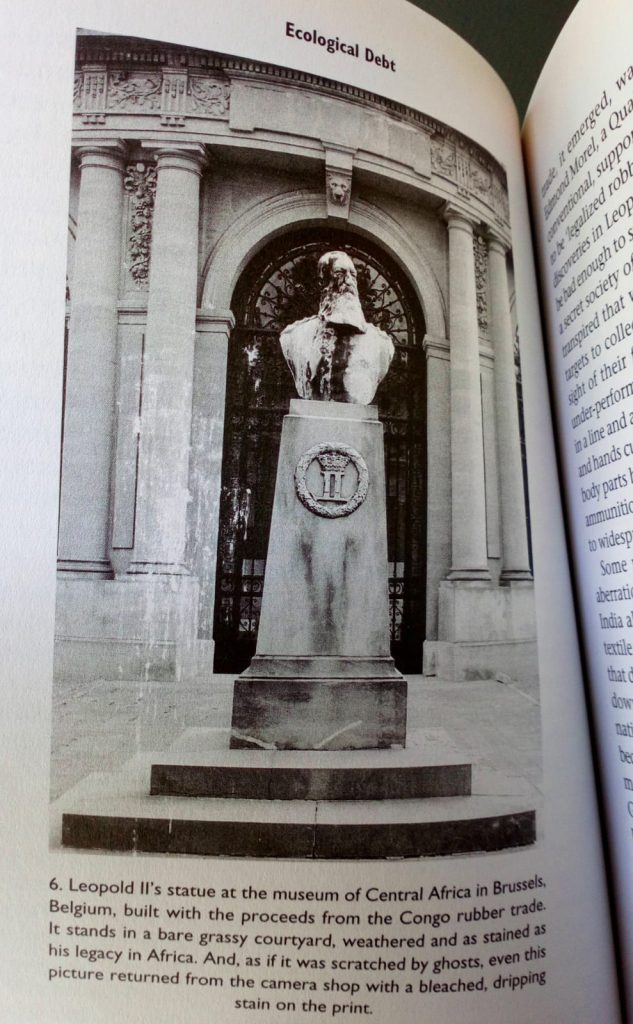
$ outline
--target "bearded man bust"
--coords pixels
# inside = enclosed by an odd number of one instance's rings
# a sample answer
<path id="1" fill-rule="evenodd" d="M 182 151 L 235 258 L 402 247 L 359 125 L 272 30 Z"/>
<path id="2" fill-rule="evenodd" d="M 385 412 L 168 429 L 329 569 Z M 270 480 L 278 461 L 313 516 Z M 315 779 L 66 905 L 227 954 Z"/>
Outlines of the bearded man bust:
<path id="1" fill-rule="evenodd" d="M 364 405 L 370 404 L 380 383 L 387 373 L 394 354 L 393 342 L 386 333 L 365 320 L 359 299 L 356 269 L 350 257 L 342 251 L 331 251 L 320 258 L 318 266 L 320 301 L 318 314 L 291 324 L 280 334 L 280 343 L 300 398 L 321 401 L 334 401 Z"/>

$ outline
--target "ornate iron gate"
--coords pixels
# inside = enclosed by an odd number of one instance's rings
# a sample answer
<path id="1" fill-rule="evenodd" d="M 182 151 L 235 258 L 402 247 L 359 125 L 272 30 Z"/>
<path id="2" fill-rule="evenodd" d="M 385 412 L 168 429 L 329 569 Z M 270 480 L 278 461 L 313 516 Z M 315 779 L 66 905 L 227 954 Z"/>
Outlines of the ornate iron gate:
<path id="1" fill-rule="evenodd" d="M 356 264 L 361 302 L 366 318 L 392 335 L 397 355 L 375 398 L 385 428 L 390 624 L 393 657 L 402 671 L 420 671 L 425 617 L 425 552 L 426 474 L 424 325 L 417 300 L 401 271 L 376 247 L 345 232 L 312 229 L 276 240 L 247 267 L 235 290 L 233 307 L 237 322 L 229 343 L 214 631 L 216 672 L 242 672 L 255 652 L 282 421 L 291 399 L 297 395 L 279 345 L 279 332 L 288 324 L 315 313 L 319 303 L 316 265 L 321 254 L 332 249 L 345 250 Z"/>

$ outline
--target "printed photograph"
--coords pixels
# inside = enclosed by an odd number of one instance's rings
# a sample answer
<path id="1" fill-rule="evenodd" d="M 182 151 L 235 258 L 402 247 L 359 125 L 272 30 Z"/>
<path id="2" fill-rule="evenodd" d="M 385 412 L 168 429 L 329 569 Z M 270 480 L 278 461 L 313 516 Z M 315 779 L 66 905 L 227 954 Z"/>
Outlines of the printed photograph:
<path id="1" fill-rule="evenodd" d="M 285 67 L 154 41 L 79 31 L 74 86 L 66 326 L 58 325 L 64 363 L 51 771 L 51 849 L 255 858 L 371 859 L 479 854 L 531 845 L 541 839 L 540 704 L 520 364 L 507 181 L 503 167 L 473 140 L 426 114 L 344 83 Z"/>

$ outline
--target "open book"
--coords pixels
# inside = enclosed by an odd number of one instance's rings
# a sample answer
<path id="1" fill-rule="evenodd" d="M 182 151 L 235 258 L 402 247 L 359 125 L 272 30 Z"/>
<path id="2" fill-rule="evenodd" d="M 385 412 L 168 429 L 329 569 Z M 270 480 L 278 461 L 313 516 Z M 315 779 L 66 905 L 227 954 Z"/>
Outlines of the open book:
<path id="1" fill-rule="evenodd" d="M 547 61 L 521 134 L 511 98 L 494 73 L 464 42 L 416 8 L 367 2 L 222 5 L 198 0 L 163 5 L 77 0 L 56 9 L 28 3 L 10 12 L 3 66 L 9 139 L 2 161 L 5 348 L 3 478 L 5 536 L 3 587 L 4 772 L 2 1002 L 11 1021 L 260 1021 L 335 1019 L 601 1024 L 633 1019 L 633 756 L 630 685 L 633 678 L 633 121 L 632 12 L 624 0 L 582 0 Z"/>

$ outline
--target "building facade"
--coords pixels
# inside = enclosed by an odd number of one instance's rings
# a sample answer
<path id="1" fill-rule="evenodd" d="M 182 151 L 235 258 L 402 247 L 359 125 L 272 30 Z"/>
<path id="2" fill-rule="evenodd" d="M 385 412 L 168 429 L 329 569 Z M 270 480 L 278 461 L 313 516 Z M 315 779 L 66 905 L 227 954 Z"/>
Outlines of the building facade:
<path id="1" fill-rule="evenodd" d="M 79 37 L 75 83 L 58 573 L 56 671 L 61 678 L 190 678 L 243 670 L 255 649 L 281 423 L 294 389 L 277 340 L 285 325 L 317 311 L 315 264 L 327 249 L 345 249 L 355 261 L 365 315 L 393 337 L 397 356 L 376 397 L 386 439 L 390 622 L 393 654 L 402 670 L 464 680 L 503 672 L 520 679 L 536 676 L 535 627 L 519 409 L 508 198 L 504 171 L 482 148 L 428 116 L 350 86 L 292 70 L 186 48 L 117 37 L 88 35 Z"/>

